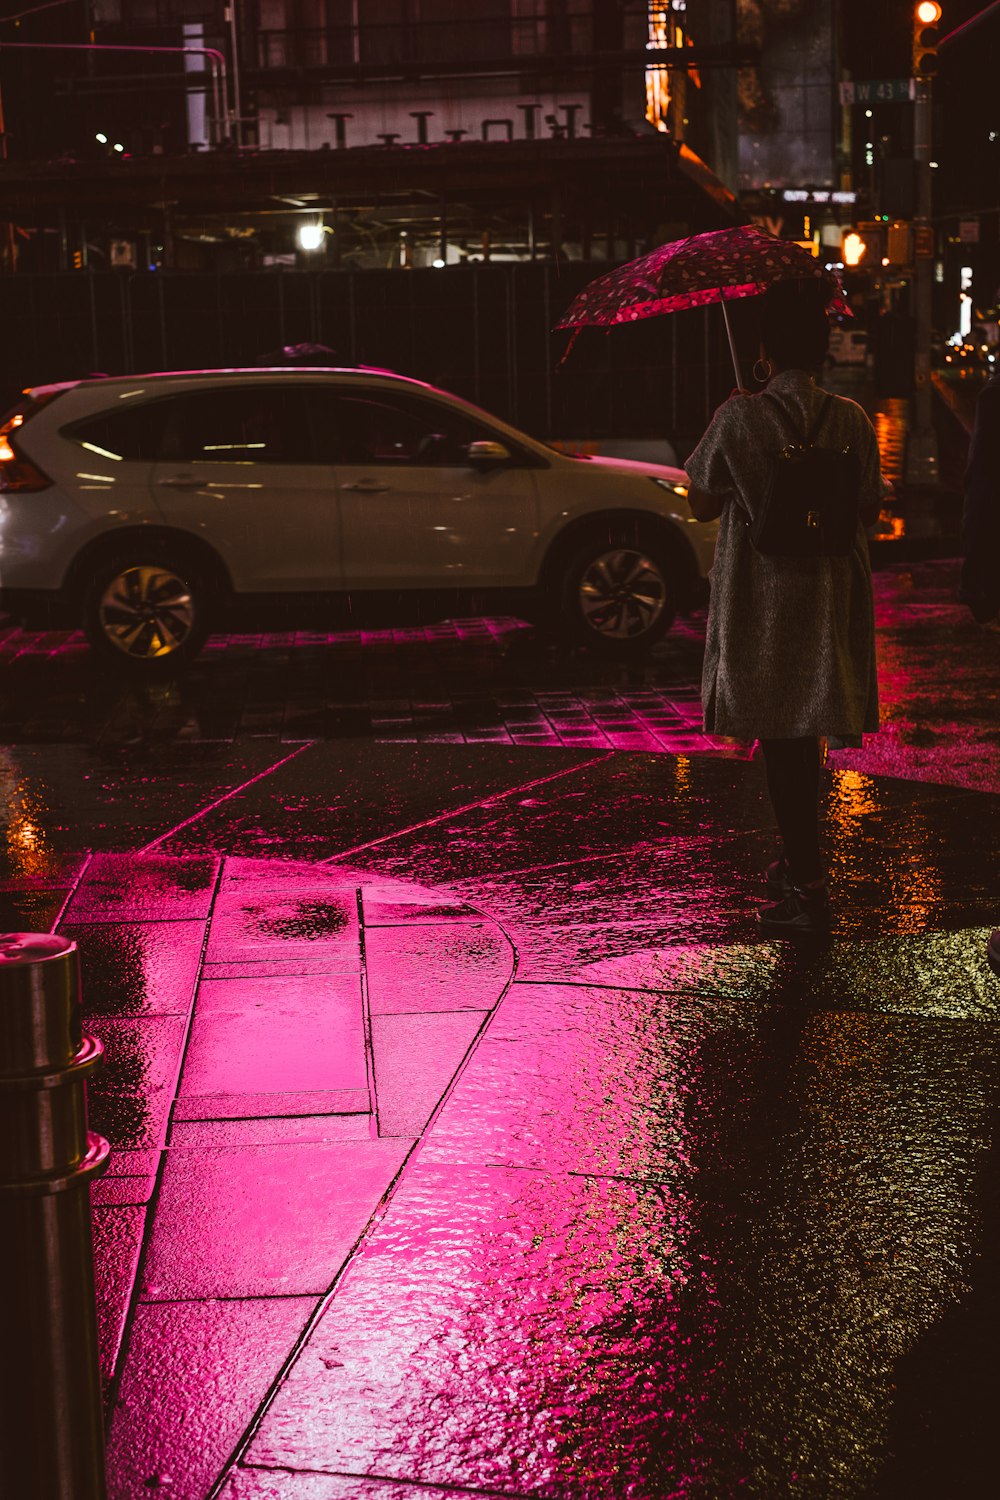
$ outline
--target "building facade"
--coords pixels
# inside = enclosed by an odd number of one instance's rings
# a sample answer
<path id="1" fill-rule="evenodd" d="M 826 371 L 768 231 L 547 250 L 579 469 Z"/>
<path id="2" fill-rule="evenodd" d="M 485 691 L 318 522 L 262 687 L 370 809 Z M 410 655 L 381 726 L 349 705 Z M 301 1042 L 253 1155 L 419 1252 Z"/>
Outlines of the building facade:
<path id="1" fill-rule="evenodd" d="M 298 229 L 306 219 L 326 230 L 308 262 L 376 268 L 510 258 L 619 259 L 670 235 L 729 223 L 738 212 L 729 180 L 737 167 L 735 10 L 733 0 L 657 4 L 623 0 L 255 0 L 226 7 L 221 0 L 86 0 L 83 18 L 46 11 L 18 26 L 18 42 L 44 41 L 47 47 L 17 53 L 18 80 L 10 79 L 10 53 L 0 53 L 10 115 L 8 182 L 22 227 L 39 231 L 21 245 L 22 264 L 70 269 L 81 258 L 73 221 L 85 223 L 84 261 L 110 260 L 110 241 L 144 240 L 134 266 L 277 266 L 302 263 Z M 63 219 L 30 226 L 53 206 L 43 181 L 33 197 L 16 177 L 16 165 L 59 165 Z M 150 200 L 150 164 L 161 185 L 154 198 L 171 206 L 167 225 Z"/>
<path id="2" fill-rule="evenodd" d="M 20 22 L 19 38 L 66 42 L 69 51 L 20 52 L 16 77 L 0 48 L 11 149 L 0 170 L 5 208 L 16 235 L 0 284 L 5 330 L 0 377 L 13 387 L 87 372 L 252 363 L 287 342 L 320 342 L 342 361 L 384 365 L 454 389 L 544 436 L 694 434 L 728 387 L 721 327 L 699 315 L 581 341 L 563 366 L 564 336 L 551 334 L 562 309 L 600 265 L 626 260 L 672 238 L 745 220 L 732 186 L 737 167 L 737 71 L 753 54 L 737 42 L 733 0 L 295 0 L 91 0 L 90 0 Z"/>

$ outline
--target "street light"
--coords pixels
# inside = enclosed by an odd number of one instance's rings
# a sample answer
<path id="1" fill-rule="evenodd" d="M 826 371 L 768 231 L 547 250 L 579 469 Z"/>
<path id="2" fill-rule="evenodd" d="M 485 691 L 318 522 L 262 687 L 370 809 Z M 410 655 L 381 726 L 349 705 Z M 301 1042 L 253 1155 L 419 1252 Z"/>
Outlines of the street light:
<path id="1" fill-rule="evenodd" d="M 316 251 L 322 246 L 326 229 L 322 222 L 302 223 L 298 228 L 297 235 L 299 246 L 304 251 Z"/>

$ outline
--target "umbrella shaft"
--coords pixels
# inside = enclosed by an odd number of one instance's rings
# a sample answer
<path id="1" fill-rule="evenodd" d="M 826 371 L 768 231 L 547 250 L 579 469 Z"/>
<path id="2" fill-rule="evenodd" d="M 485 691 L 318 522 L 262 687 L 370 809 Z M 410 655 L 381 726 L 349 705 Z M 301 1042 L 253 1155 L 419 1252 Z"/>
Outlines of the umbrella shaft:
<path id="1" fill-rule="evenodd" d="M 725 299 L 723 298 L 720 303 L 725 324 L 727 336 L 735 374 L 736 386 L 739 390 L 743 388 L 743 384 L 738 356 Z"/>

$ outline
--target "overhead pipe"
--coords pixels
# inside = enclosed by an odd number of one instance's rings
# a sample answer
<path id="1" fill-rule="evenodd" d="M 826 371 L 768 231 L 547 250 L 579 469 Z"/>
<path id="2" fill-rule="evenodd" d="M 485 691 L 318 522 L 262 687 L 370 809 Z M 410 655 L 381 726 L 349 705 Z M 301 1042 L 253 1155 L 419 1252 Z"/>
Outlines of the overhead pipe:
<path id="1" fill-rule="evenodd" d="M 239 40 L 236 0 L 228 0 L 226 15 L 229 23 L 232 64 L 232 131 L 231 138 L 238 147 L 243 144 L 242 97 L 241 96 Z"/>
<path id="2" fill-rule="evenodd" d="M 228 142 L 233 139 L 232 119 L 227 110 L 228 78 L 224 54 L 213 48 L 189 46 L 169 46 L 81 43 L 33 43 L 0 41 L 0 49 L 80 51 L 107 51 L 150 54 L 194 54 L 206 57 L 212 78 L 214 132 L 218 138 L 221 129 L 223 139 Z"/>

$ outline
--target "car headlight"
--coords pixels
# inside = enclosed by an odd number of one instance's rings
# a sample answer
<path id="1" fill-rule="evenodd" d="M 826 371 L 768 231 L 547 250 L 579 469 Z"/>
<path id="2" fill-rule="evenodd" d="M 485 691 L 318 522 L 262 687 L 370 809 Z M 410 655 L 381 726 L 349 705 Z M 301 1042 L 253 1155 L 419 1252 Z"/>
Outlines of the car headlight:
<path id="1" fill-rule="evenodd" d="M 659 487 L 683 499 L 687 500 L 689 486 L 681 482 L 671 481 L 655 476 L 647 476 Z"/>

